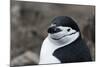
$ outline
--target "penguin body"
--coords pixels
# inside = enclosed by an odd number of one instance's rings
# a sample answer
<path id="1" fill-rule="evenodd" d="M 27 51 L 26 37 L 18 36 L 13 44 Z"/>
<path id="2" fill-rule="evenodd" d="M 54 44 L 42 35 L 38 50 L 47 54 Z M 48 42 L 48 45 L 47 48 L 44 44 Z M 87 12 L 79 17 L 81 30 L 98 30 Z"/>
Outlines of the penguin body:
<path id="1" fill-rule="evenodd" d="M 41 48 L 40 56 L 40 60 L 39 64 L 46 64 L 61 63 L 65 63 L 76 62 L 80 62 L 91 61 L 91 58 L 89 50 L 84 41 L 82 40 L 80 31 L 77 24 L 76 23 L 72 18 L 65 16 L 60 16 L 55 18 L 54 18 L 51 25 L 48 29 L 48 35 L 44 41 Z"/>

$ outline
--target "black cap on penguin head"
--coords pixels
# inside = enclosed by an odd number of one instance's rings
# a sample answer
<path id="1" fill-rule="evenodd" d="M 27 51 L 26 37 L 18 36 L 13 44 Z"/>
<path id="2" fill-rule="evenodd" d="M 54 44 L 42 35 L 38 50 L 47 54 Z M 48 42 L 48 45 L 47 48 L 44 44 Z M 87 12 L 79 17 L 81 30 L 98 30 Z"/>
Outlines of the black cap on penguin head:
<path id="1" fill-rule="evenodd" d="M 57 24 L 55 25 L 57 26 L 70 27 L 75 30 L 80 32 L 79 28 L 77 24 L 71 17 L 65 16 L 57 16 L 59 17 L 55 17 L 52 21 L 53 24 Z"/>

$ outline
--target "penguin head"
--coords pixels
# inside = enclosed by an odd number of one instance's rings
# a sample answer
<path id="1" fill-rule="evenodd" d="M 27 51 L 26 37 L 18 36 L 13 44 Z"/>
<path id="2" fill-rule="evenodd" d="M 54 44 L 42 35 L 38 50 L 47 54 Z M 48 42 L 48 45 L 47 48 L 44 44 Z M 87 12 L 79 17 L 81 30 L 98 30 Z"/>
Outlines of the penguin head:
<path id="1" fill-rule="evenodd" d="M 71 40 L 76 37 L 78 38 L 80 34 L 80 31 L 78 26 L 75 21 L 71 18 L 67 16 L 59 16 L 57 17 L 52 20 L 52 24 L 51 25 L 48 29 L 48 33 L 51 39 L 57 41 L 67 41 Z"/>

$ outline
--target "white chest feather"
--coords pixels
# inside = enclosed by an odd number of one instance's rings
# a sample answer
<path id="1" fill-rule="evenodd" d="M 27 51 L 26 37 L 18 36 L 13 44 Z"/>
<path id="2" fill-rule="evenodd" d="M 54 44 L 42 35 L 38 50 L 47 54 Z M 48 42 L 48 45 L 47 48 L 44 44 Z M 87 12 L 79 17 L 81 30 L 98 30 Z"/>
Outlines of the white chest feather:
<path id="1" fill-rule="evenodd" d="M 48 64 L 53 63 L 60 63 L 60 61 L 55 57 L 53 55 L 54 50 L 58 49 L 57 48 L 57 46 L 51 43 L 48 39 L 49 38 L 46 38 L 43 43 L 42 46 L 40 54 L 40 60 L 39 64 L 46 64 L 50 63 Z"/>

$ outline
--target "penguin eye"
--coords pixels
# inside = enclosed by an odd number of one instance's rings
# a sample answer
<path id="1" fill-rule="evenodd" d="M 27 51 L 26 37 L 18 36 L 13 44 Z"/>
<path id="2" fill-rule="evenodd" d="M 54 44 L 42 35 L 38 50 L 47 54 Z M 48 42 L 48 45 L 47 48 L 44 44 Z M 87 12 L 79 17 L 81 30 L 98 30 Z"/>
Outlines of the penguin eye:
<path id="1" fill-rule="evenodd" d="M 68 33 L 71 29 L 67 29 Z"/>

